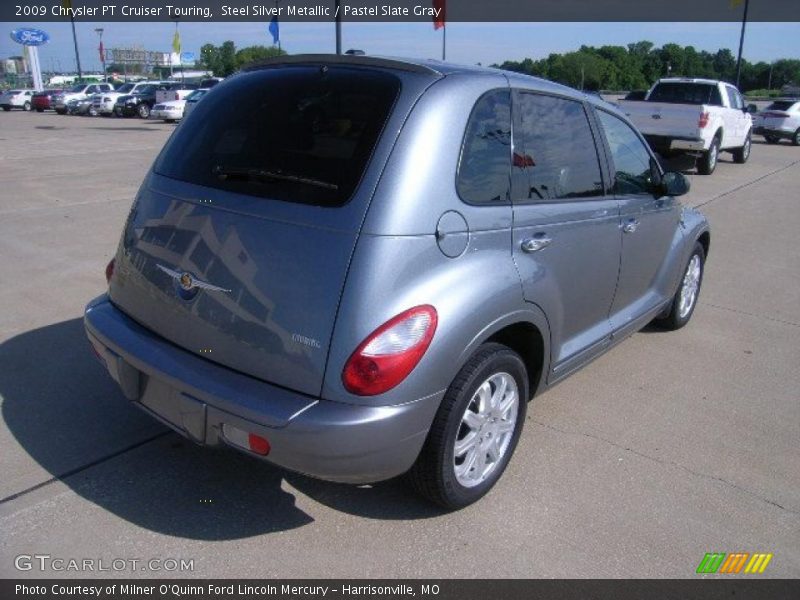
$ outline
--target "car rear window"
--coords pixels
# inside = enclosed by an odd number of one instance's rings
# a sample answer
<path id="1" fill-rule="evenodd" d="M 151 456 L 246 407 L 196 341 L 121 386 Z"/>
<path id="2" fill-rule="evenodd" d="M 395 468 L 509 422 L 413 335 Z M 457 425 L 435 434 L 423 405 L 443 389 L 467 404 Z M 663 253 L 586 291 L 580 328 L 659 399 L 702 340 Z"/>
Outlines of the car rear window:
<path id="1" fill-rule="evenodd" d="M 197 184 L 265 198 L 330 207 L 341 206 L 349 200 L 361 178 L 400 89 L 397 76 L 382 71 L 344 67 L 292 66 L 246 72 L 229 79 L 206 98 L 175 133 L 156 162 L 155 171 L 164 176 Z"/>
<path id="2" fill-rule="evenodd" d="M 722 105 L 721 96 L 717 85 L 697 83 L 670 82 L 657 84 L 647 101 L 654 102 L 686 104 L 701 105 Z"/>

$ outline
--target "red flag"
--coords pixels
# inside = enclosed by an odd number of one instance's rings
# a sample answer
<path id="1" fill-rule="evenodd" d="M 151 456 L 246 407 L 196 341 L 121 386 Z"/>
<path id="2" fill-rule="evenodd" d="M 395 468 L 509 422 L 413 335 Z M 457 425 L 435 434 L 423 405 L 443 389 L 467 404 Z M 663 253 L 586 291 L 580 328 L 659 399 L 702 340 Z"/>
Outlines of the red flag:
<path id="1" fill-rule="evenodd" d="M 102 40 L 101 39 L 99 46 L 98 50 L 99 50 L 100 61 L 104 63 L 104 48 Z"/>
<path id="2" fill-rule="evenodd" d="M 433 8 L 438 12 L 438 16 L 433 16 L 434 29 L 437 30 L 445 26 L 446 16 L 445 17 L 446 9 L 446 0 L 432 0 L 432 4 Z"/>

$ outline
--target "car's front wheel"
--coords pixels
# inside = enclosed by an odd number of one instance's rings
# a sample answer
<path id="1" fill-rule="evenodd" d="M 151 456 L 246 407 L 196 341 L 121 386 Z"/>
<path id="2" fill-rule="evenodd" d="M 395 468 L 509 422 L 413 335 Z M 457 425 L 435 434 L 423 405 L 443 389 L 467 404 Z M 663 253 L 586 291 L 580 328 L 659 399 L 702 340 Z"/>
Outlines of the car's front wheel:
<path id="1" fill-rule="evenodd" d="M 446 392 L 419 457 L 406 477 L 413 487 L 426 498 L 448 509 L 459 509 L 476 501 L 486 494 L 498 481 L 512 456 L 524 424 L 528 394 L 527 374 L 525 366 L 519 355 L 507 347 L 496 343 L 488 343 L 479 348 L 458 374 Z"/>
<path id="2" fill-rule="evenodd" d="M 670 330 L 678 330 L 687 324 L 691 318 L 695 309 L 699 295 L 705 264 L 705 252 L 703 246 L 696 241 L 686 267 L 679 287 L 672 301 L 667 314 L 656 321 L 661 327 Z"/>
<path id="3" fill-rule="evenodd" d="M 140 118 L 145 119 L 149 117 L 150 113 L 150 107 L 146 104 L 142 103 L 144 104 L 140 104 L 137 110 L 138 114 Z"/>
<path id="4" fill-rule="evenodd" d="M 792 145 L 796 146 L 800 146 L 800 128 L 798 128 L 794 133 L 792 137 Z"/>
<path id="5" fill-rule="evenodd" d="M 32 107 L 31 103 L 30 101 L 26 101 L 23 105 L 23 109 L 26 113 L 27 112 L 31 111 Z"/>

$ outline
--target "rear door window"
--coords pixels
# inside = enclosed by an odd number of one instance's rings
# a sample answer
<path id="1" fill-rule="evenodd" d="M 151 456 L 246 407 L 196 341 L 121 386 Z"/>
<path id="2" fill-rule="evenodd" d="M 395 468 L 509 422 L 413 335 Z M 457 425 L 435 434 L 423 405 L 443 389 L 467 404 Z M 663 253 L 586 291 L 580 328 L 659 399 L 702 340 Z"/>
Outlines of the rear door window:
<path id="1" fill-rule="evenodd" d="M 458 170 L 456 184 L 457 190 L 462 200 L 470 204 L 492 204 L 505 203 L 509 201 L 511 161 L 511 108 L 510 91 L 505 89 L 488 92 L 479 99 L 474 107 L 466 128 Z"/>
<path id="2" fill-rule="evenodd" d="M 527 184 L 521 197 L 514 200 L 535 202 L 589 198 L 604 195 L 603 184 L 599 159 L 589 121 L 583 105 L 580 101 L 529 92 L 519 92 L 515 97 L 517 131 L 515 133 L 515 144 L 513 160 L 515 168 L 524 168 Z"/>
<path id="3" fill-rule="evenodd" d="M 197 184 L 265 198 L 324 206 L 340 206 L 347 202 L 356 189 L 399 92 L 400 82 L 395 75 L 383 71 L 343 67 L 293 66 L 242 73 L 229 79 L 194 110 L 186 124 L 177 129 L 155 164 L 155 172 L 169 177 Z"/>

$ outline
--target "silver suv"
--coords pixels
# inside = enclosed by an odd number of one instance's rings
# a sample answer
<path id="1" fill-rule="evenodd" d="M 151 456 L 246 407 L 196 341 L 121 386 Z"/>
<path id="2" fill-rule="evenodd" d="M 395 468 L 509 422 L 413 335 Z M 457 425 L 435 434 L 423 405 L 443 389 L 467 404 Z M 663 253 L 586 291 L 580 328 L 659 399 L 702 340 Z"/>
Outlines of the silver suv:
<path id="1" fill-rule="evenodd" d="M 295 56 L 249 68 L 214 87 L 169 140 L 136 195 L 115 259 L 108 267 L 109 290 L 86 307 L 85 327 L 97 355 L 130 401 L 199 445 L 225 444 L 291 470 L 336 482 L 371 483 L 404 474 L 425 497 L 454 509 L 475 502 L 497 482 L 511 457 L 524 425 L 526 402 L 654 319 L 668 330 L 684 326 L 694 312 L 710 239 L 706 219 L 674 199 L 689 188 L 683 175 L 663 172 L 640 134 L 609 104 L 550 82 L 494 70 L 423 61 L 397 61 L 358 56 Z"/>

